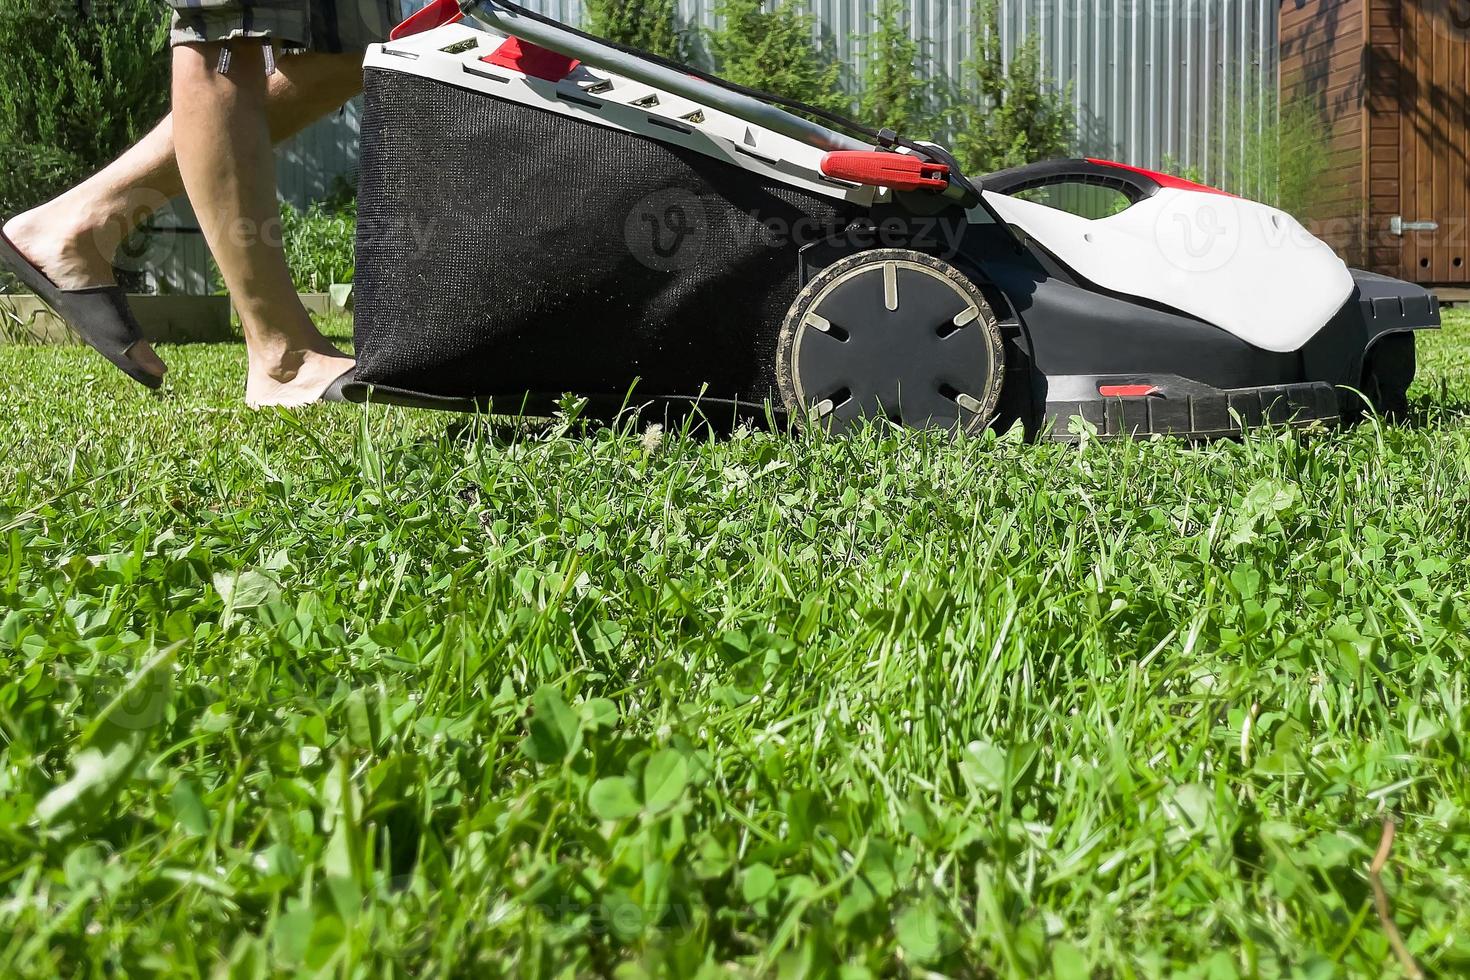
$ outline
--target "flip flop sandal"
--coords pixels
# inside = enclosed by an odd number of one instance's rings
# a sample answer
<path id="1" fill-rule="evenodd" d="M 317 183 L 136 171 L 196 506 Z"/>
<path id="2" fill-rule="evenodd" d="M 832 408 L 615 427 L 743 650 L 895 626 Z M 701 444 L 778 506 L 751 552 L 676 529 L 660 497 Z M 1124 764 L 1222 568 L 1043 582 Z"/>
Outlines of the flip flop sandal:
<path id="1" fill-rule="evenodd" d="M 353 384 L 355 380 L 355 367 L 349 369 L 332 382 L 319 398 L 320 403 L 346 403 L 351 400 L 345 396 L 344 390 L 347 386 Z"/>
<path id="2" fill-rule="evenodd" d="M 85 341 L 130 378 L 151 389 L 161 387 L 162 378 L 143 370 L 126 355 L 143 338 L 142 331 L 127 304 L 126 295 L 119 286 L 114 285 L 65 290 L 58 287 L 20 252 L 0 230 L 0 260 L 23 283 L 52 308 L 59 317 Z"/>

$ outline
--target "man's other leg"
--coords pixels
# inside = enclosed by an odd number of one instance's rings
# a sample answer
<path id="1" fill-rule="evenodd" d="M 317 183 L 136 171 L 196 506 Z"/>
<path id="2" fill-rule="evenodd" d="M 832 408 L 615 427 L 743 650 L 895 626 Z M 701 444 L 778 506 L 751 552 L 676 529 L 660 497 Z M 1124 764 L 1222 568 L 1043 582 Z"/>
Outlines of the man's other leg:
<path id="1" fill-rule="evenodd" d="M 102 171 L 58 197 L 9 220 L 3 232 L 25 256 L 61 289 L 80 289 L 114 282 L 112 261 L 118 247 L 143 221 L 184 189 L 175 155 L 173 116 L 169 115 L 152 131 Z M 267 78 L 266 109 L 271 141 L 282 142 L 360 93 L 362 80 L 361 53 L 331 54 L 308 53 L 279 59 L 279 70 Z M 161 376 L 165 368 L 145 341 L 128 353 L 143 368 Z"/>
<path id="2" fill-rule="evenodd" d="M 246 396 L 247 404 L 293 406 L 313 402 L 354 363 L 319 334 L 296 294 L 279 237 L 279 217 L 267 100 L 264 45 L 258 41 L 176 45 L 173 66 L 173 134 L 179 171 L 190 200 L 240 316 L 247 343 L 249 364 Z M 221 55 L 229 50 L 228 71 L 220 71 Z M 290 70 L 290 57 L 278 60 L 282 70 Z"/>

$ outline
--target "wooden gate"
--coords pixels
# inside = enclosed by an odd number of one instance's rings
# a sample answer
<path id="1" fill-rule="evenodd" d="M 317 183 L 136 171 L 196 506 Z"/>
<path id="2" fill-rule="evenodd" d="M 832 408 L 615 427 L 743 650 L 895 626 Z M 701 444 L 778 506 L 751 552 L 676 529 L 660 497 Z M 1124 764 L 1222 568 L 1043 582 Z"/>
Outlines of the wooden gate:
<path id="1" fill-rule="evenodd" d="M 1415 282 L 1451 285 L 1470 283 L 1470 122 L 1470 0 L 1403 0 L 1402 4 L 1373 0 L 1374 12 L 1398 10 L 1398 120 L 1384 120 L 1387 133 L 1369 135 L 1375 149 L 1385 145 L 1396 121 L 1398 151 L 1396 208 L 1383 207 L 1389 202 L 1374 192 L 1373 233 L 1388 247 L 1398 246 L 1400 278 Z M 1375 55 L 1394 32 L 1374 26 Z"/>

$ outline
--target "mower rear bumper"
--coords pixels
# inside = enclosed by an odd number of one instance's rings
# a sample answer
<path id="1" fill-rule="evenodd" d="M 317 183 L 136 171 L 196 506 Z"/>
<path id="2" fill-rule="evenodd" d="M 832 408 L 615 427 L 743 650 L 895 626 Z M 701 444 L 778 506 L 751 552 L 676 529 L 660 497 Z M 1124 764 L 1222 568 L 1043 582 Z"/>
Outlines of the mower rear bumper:
<path id="1" fill-rule="evenodd" d="M 1059 442 L 1078 442 L 1085 427 L 1100 439 L 1169 435 L 1196 440 L 1233 437 L 1263 424 L 1285 424 L 1299 427 L 1336 426 L 1361 412 L 1363 398 L 1353 392 L 1371 389 L 1368 376 L 1375 347 L 1386 337 L 1439 327 L 1441 318 L 1437 297 L 1417 285 L 1354 269 L 1355 290 L 1338 314 L 1300 352 L 1300 381 L 1279 382 L 1263 386 L 1222 388 L 1173 374 L 1089 375 L 1047 376 L 1040 430 Z M 1127 396 L 1109 395 L 1119 389 L 1132 389 Z"/>
<path id="2" fill-rule="evenodd" d="M 1355 286 L 1354 293 L 1340 311 L 1302 350 L 1303 371 L 1306 378 L 1355 387 L 1361 383 L 1367 358 L 1376 344 L 1387 336 L 1441 327 L 1441 315 L 1438 297 L 1418 285 L 1363 270 L 1352 270 Z"/>

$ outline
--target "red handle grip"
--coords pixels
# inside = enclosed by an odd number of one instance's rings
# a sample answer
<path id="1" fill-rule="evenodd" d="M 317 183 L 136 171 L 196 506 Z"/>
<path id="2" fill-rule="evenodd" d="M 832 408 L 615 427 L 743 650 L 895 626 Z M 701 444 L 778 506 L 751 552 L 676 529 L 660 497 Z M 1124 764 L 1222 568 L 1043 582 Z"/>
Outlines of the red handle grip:
<path id="1" fill-rule="evenodd" d="M 871 151 L 834 151 L 826 153 L 821 164 L 821 172 L 830 178 L 864 185 L 886 187 L 896 190 L 944 190 L 948 188 L 950 168 L 945 165 L 927 161 L 917 156 L 889 152 Z"/>

